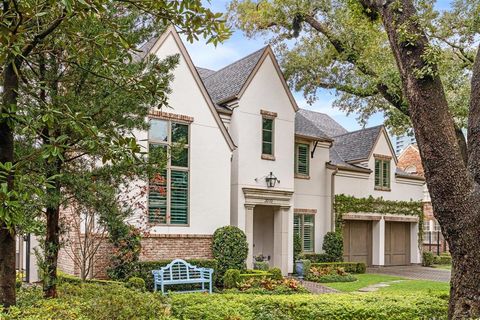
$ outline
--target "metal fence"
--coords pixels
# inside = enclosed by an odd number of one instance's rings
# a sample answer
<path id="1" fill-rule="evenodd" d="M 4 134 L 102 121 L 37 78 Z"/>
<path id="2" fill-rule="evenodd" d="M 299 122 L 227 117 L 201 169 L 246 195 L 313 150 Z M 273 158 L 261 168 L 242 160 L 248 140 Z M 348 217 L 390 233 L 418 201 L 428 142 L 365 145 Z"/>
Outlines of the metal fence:
<path id="1" fill-rule="evenodd" d="M 442 252 L 447 252 L 448 250 L 448 245 L 441 232 L 442 231 L 426 231 L 425 233 L 424 231 L 423 242 L 423 247 L 424 251 L 429 251 L 434 253 L 439 256 Z"/>

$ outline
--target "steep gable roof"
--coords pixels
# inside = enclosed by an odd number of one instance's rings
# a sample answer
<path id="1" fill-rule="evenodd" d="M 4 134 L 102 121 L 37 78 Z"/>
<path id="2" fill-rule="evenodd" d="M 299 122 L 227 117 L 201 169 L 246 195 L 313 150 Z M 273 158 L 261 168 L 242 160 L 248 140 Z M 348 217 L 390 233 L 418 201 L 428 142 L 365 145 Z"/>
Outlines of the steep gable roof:
<path id="1" fill-rule="evenodd" d="M 323 113 L 313 111 L 305 109 L 301 109 L 296 113 L 295 122 L 295 132 L 297 135 L 320 138 L 325 138 L 323 137 L 331 138 L 343 134 L 348 133 L 348 131 L 338 123 L 329 116 Z"/>
<path id="2" fill-rule="evenodd" d="M 265 47 L 239 60 L 234 62 L 215 72 L 210 74 L 202 79 L 213 101 L 220 104 L 234 98 L 239 94 L 247 80 L 262 56 L 266 48 Z"/>
<path id="3" fill-rule="evenodd" d="M 382 133 L 383 125 L 373 127 L 350 132 L 334 137 L 333 147 L 341 159 L 346 162 L 366 160 L 369 158 L 378 139 L 380 133 Z"/>
<path id="4" fill-rule="evenodd" d="M 200 67 L 196 67 L 197 71 L 202 79 L 203 80 L 209 76 L 215 73 L 216 71 L 209 69 Z"/>
<path id="5" fill-rule="evenodd" d="M 189 69 L 205 99 L 213 117 L 215 120 L 227 143 L 231 150 L 234 150 L 236 147 L 231 137 L 221 119 L 216 109 L 216 105 L 212 100 L 200 76 L 199 71 L 195 67 L 188 52 L 174 26 L 170 26 L 162 35 L 154 40 L 153 39 L 140 48 L 141 52 L 144 53 L 143 58 L 150 53 L 155 52 L 159 49 L 165 40 L 171 35 L 175 41 Z M 152 45 L 151 41 L 155 42 Z"/>

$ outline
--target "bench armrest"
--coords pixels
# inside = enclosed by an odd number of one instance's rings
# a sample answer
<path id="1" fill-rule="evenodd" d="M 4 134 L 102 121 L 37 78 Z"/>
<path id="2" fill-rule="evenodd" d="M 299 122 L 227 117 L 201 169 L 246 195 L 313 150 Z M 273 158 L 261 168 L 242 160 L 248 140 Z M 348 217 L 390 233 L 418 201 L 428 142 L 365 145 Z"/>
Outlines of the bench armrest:
<path id="1" fill-rule="evenodd" d="M 200 268 L 201 274 L 203 278 L 208 279 L 212 279 L 212 277 L 214 270 L 210 268 Z"/>

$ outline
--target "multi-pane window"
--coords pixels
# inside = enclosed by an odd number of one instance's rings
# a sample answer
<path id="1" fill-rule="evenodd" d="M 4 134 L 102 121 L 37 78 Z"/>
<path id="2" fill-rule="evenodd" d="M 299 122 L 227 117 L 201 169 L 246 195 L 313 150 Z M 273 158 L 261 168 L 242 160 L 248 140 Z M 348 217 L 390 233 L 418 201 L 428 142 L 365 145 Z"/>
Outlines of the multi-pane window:
<path id="1" fill-rule="evenodd" d="M 314 252 L 314 215 L 308 214 L 294 214 L 294 233 L 299 234 L 302 244 L 302 252 Z"/>
<path id="2" fill-rule="evenodd" d="M 309 145 L 307 144 L 297 143 L 295 146 L 295 174 L 298 175 L 305 176 L 309 176 Z"/>
<path id="3" fill-rule="evenodd" d="M 266 117 L 262 117 L 262 154 L 264 155 L 273 156 L 274 154 L 274 119 Z"/>
<path id="4" fill-rule="evenodd" d="M 189 128 L 187 124 L 164 120 L 156 119 L 150 119 L 149 142 L 149 153 L 150 161 L 166 161 L 166 165 L 163 171 L 158 173 L 150 180 L 149 187 L 149 222 L 158 224 L 181 225 L 188 225 L 189 189 L 189 173 L 188 169 L 189 157 Z"/>
<path id="5" fill-rule="evenodd" d="M 376 189 L 385 190 L 390 190 L 390 159 L 386 160 L 387 159 L 375 159 L 375 187 Z"/>

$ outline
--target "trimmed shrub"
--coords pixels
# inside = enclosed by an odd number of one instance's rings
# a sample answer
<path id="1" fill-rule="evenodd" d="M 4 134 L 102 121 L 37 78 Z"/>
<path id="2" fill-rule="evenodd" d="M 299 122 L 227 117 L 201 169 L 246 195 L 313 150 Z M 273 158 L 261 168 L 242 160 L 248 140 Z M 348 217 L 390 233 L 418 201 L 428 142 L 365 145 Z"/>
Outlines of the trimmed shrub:
<path id="1" fill-rule="evenodd" d="M 239 284 L 241 280 L 240 275 L 240 271 L 236 269 L 228 269 L 225 273 L 223 279 L 223 287 L 227 289 L 236 288 L 238 284 Z"/>
<path id="2" fill-rule="evenodd" d="M 312 264 L 310 260 L 306 259 L 302 259 L 304 268 L 304 277 L 308 276 Z"/>
<path id="3" fill-rule="evenodd" d="M 246 266 L 245 262 L 248 254 L 248 245 L 245 233 L 237 227 L 233 226 L 226 226 L 218 229 L 214 232 L 212 250 L 214 258 L 218 261 L 218 279 L 222 278 L 225 272 L 229 269 L 245 270 Z"/>
<path id="4" fill-rule="evenodd" d="M 193 294 L 172 295 L 172 316 L 182 319 L 200 320 L 221 319 L 233 319 L 252 320 L 257 319 L 280 320 L 347 319 L 395 320 L 416 319 L 446 319 L 448 303 L 446 300 L 433 295 L 421 293 L 419 294 L 411 293 L 397 294 L 376 292 L 367 294 L 334 294 L 312 295 L 292 295 L 286 296 L 239 294 L 203 295 Z"/>
<path id="5" fill-rule="evenodd" d="M 315 253 L 303 253 L 299 255 L 299 260 L 303 260 L 307 259 L 311 261 L 313 263 L 318 263 L 335 262 L 333 257 L 330 256 L 325 253 L 319 253 L 321 254 Z"/>
<path id="6" fill-rule="evenodd" d="M 327 232 L 324 237 L 322 248 L 327 256 L 331 257 L 334 261 L 343 261 L 343 239 L 342 235 L 338 232 Z"/>
<path id="7" fill-rule="evenodd" d="M 88 279 L 82 280 L 81 278 L 61 272 L 59 270 L 57 277 L 59 283 L 69 283 L 73 284 L 90 283 L 104 285 L 123 285 L 126 283 L 119 281 L 110 280 L 94 279 Z"/>
<path id="8" fill-rule="evenodd" d="M 434 256 L 434 264 L 443 265 L 450 265 L 452 262 L 452 258 L 450 254 L 451 253 L 445 252 L 440 255 L 436 256 Z"/>
<path id="9" fill-rule="evenodd" d="M 89 283 L 60 283 L 58 287 L 58 299 L 43 299 L 41 288 L 33 286 L 19 291 L 17 305 L 11 308 L 7 314 L 0 313 L 0 319 L 17 320 L 24 320 L 29 319 L 33 320 L 50 319 L 75 320 L 95 320 L 114 319 L 119 320 L 142 319 L 173 319 L 168 316 L 169 312 L 162 295 L 128 289 L 124 285 Z"/>
<path id="10" fill-rule="evenodd" d="M 271 279 L 276 280 L 282 280 L 283 278 L 283 276 L 281 270 L 278 268 L 272 268 L 268 271 L 271 275 Z"/>
<path id="11" fill-rule="evenodd" d="M 423 257 L 422 261 L 422 265 L 426 267 L 429 267 L 433 265 L 434 261 L 434 256 L 432 252 L 424 251 L 422 257 Z"/>
<path id="12" fill-rule="evenodd" d="M 262 270 L 246 270 L 246 272 L 240 274 L 240 279 L 242 282 L 247 281 L 251 279 L 262 279 L 271 278 L 272 276 L 272 274 L 266 271 Z"/>
<path id="13" fill-rule="evenodd" d="M 366 264 L 364 263 L 358 262 L 360 263 L 354 262 L 334 262 L 332 263 L 313 263 L 312 262 L 311 267 L 320 268 L 342 268 L 348 273 L 365 273 L 366 271 Z"/>
<path id="14" fill-rule="evenodd" d="M 144 291 L 146 287 L 144 279 L 137 277 L 132 277 L 128 279 L 127 283 L 127 287 L 128 287 L 132 289 L 136 289 L 142 291 Z"/>
<path id="15" fill-rule="evenodd" d="M 173 260 L 158 260 L 160 261 L 138 262 L 136 263 L 135 270 L 133 273 L 133 276 L 141 278 L 145 281 L 146 287 L 148 291 L 153 291 L 153 279 L 152 270 L 157 270 L 169 264 Z M 217 261 L 214 259 L 188 259 L 187 262 L 198 267 L 201 267 L 214 269 L 213 277 L 213 281 L 216 281 L 218 278 L 217 265 Z M 178 286 L 178 288 L 183 288 L 187 289 L 191 288 L 191 285 L 187 285 L 185 286 Z"/>
<path id="16" fill-rule="evenodd" d="M 309 275 L 307 280 L 320 283 L 325 283 L 344 282 L 352 282 L 357 280 L 357 278 L 350 274 L 343 275 L 333 274 L 326 274 L 328 275 L 318 276 Z"/>
<path id="17" fill-rule="evenodd" d="M 269 269 L 269 265 L 268 262 L 264 261 L 255 261 L 254 264 L 254 269 L 257 270 L 262 270 L 267 271 Z"/>

